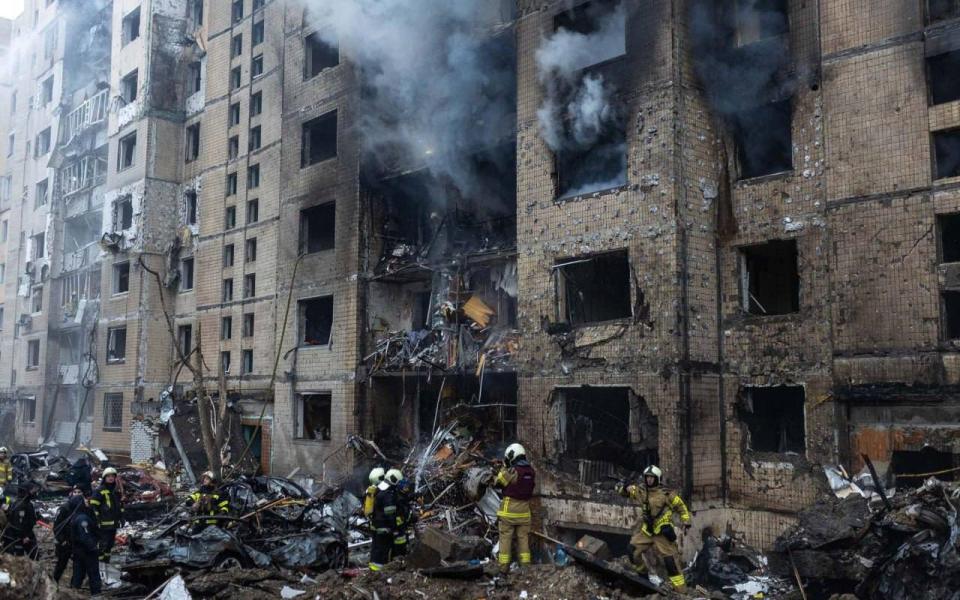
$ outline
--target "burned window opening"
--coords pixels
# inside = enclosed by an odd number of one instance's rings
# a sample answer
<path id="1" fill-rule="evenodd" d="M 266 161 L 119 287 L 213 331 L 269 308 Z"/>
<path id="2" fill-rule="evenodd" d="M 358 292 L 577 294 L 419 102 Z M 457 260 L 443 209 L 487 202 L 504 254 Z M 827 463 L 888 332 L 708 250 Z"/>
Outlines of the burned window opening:
<path id="1" fill-rule="evenodd" d="M 140 35 L 140 8 L 138 7 L 122 18 L 122 43 L 125 45 L 137 39 Z"/>
<path id="2" fill-rule="evenodd" d="M 337 110 L 328 113 L 305 122 L 302 126 L 301 168 L 306 167 L 333 158 L 337 157 Z"/>
<path id="3" fill-rule="evenodd" d="M 788 453 L 805 454 L 805 389 L 801 386 L 776 386 L 774 387 L 745 387 L 742 393 L 739 414 L 741 421 L 746 424 L 749 436 L 747 448 L 757 452 Z"/>
<path id="4" fill-rule="evenodd" d="M 113 265 L 113 294 L 127 293 L 129 291 L 130 281 L 130 262 L 124 262 Z"/>
<path id="5" fill-rule="evenodd" d="M 929 477 L 928 473 L 937 473 L 936 478 L 941 481 L 956 481 L 957 474 L 955 469 L 960 466 L 960 455 L 939 451 L 932 447 L 927 446 L 918 451 L 896 450 L 892 452 L 889 469 L 893 479 L 893 483 L 897 489 L 920 487 Z"/>
<path id="6" fill-rule="evenodd" d="M 594 483 L 620 471 L 641 472 L 648 464 L 655 464 L 658 459 L 659 427 L 657 417 L 653 415 L 643 398 L 638 397 L 627 387 L 584 386 L 576 388 L 561 388 L 556 391 L 557 439 L 561 469 L 578 475 L 582 483 Z"/>
<path id="7" fill-rule="evenodd" d="M 137 146 L 137 133 L 133 132 L 120 139 L 118 145 L 117 168 L 118 172 L 130 167 L 134 164 Z"/>
<path id="8" fill-rule="evenodd" d="M 928 0 L 928 19 L 931 23 L 943 20 L 960 17 L 960 0 Z"/>
<path id="9" fill-rule="evenodd" d="M 955 213 L 951 214 L 942 214 L 937 216 L 940 251 L 940 263 L 947 263 L 960 262 L 960 213 Z"/>
<path id="10" fill-rule="evenodd" d="M 200 154 L 200 123 L 195 123 L 195 124 L 188 126 L 185 133 L 185 162 L 191 162 L 197 159 Z"/>
<path id="11" fill-rule="evenodd" d="M 120 232 L 131 228 L 133 223 L 133 205 L 131 196 L 124 196 L 114 201 L 113 220 L 113 231 Z"/>
<path id="12" fill-rule="evenodd" d="M 302 334 L 301 341 L 302 345 L 310 346 L 325 345 L 329 344 L 331 340 L 331 333 L 333 322 L 333 295 L 299 301 L 300 327 Z"/>
<path id="13" fill-rule="evenodd" d="M 788 99 L 749 108 L 731 115 L 732 133 L 735 143 L 739 179 L 749 179 L 793 170 L 792 144 L 792 101 Z"/>
<path id="14" fill-rule="evenodd" d="M 938 180 L 947 178 L 960 177 L 960 129 L 937 131 L 932 133 L 934 150 L 935 172 L 934 178 Z"/>
<path id="15" fill-rule="evenodd" d="M 331 440 L 332 418 L 332 394 L 328 393 L 315 393 L 297 395 L 296 412 L 296 439 L 327 441 Z"/>
<path id="16" fill-rule="evenodd" d="M 125 359 L 126 341 L 126 335 L 127 331 L 126 327 L 108 328 L 107 345 L 107 362 L 118 362 Z"/>
<path id="17" fill-rule="evenodd" d="M 138 96 L 138 71 L 136 69 L 132 71 L 121 80 L 121 94 L 122 98 L 126 104 L 134 102 Z"/>
<path id="18" fill-rule="evenodd" d="M 960 339 L 960 291 L 944 291 L 942 294 L 942 306 L 943 332 L 946 340 L 951 340 Z"/>
<path id="19" fill-rule="evenodd" d="M 556 185 L 556 196 L 561 199 L 574 197 L 589 193 L 602 191 L 622 186 L 627 183 L 627 153 L 625 124 L 621 123 L 615 127 L 611 127 L 589 147 L 566 147 L 555 153 Z"/>
<path id="20" fill-rule="evenodd" d="M 741 47 L 772 38 L 784 35 L 789 33 L 788 0 L 734 0 L 732 9 L 733 29 L 733 37 L 732 42 L 734 46 Z"/>
<path id="21" fill-rule="evenodd" d="M 932 56 L 926 58 L 928 81 L 929 97 L 931 105 L 936 105 L 960 100 L 960 57 L 960 50 L 955 50 L 938 55 Z"/>
<path id="22" fill-rule="evenodd" d="M 192 340 L 192 325 L 182 325 L 178 327 L 177 336 L 177 342 L 181 352 L 184 357 L 189 356 L 193 349 Z"/>
<path id="23" fill-rule="evenodd" d="M 333 249 L 335 245 L 335 221 L 336 211 L 334 202 L 331 202 L 305 209 L 300 212 L 300 228 L 301 252 L 308 254 Z"/>
<path id="24" fill-rule="evenodd" d="M 335 67 L 339 64 L 339 47 L 329 44 L 321 38 L 318 33 L 312 33 L 304 38 L 304 51 L 305 55 L 304 66 L 304 79 L 307 80 L 319 75 L 324 69 Z"/>
<path id="25" fill-rule="evenodd" d="M 604 30 L 609 30 L 611 35 L 604 38 L 597 51 L 582 57 L 571 56 L 571 60 L 580 60 L 570 65 L 573 70 L 579 70 L 626 55 L 626 19 L 625 2 L 621 0 L 593 0 L 572 7 L 557 14 L 554 19 L 554 27 L 556 31 L 563 30 L 589 36 L 594 35 Z"/>
<path id="26" fill-rule="evenodd" d="M 574 326 L 631 317 L 631 277 L 628 252 L 625 250 L 588 257 L 563 260 L 554 266 L 556 282 L 557 318 Z"/>
<path id="27" fill-rule="evenodd" d="M 798 254 L 796 240 L 779 240 L 740 249 L 741 301 L 742 310 L 752 315 L 780 315 L 798 312 L 800 284 L 798 269 Z"/>

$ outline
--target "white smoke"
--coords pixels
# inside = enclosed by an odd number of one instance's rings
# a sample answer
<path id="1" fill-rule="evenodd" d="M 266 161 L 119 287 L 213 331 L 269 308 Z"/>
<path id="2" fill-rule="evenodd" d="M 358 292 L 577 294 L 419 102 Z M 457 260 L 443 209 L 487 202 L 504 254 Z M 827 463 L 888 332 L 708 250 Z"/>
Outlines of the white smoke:
<path id="1" fill-rule="evenodd" d="M 482 185 L 471 158 L 479 150 L 488 149 L 507 140 L 515 128 L 515 62 L 511 35 L 509 45 L 490 43 L 493 29 L 510 18 L 496 2 L 478 2 L 471 0 L 307 0 L 309 21 L 328 44 L 339 44 L 343 53 L 358 70 L 365 91 L 357 118 L 364 150 L 369 153 L 399 149 L 408 165 L 419 163 L 428 167 L 434 176 L 448 178 L 465 194 L 475 194 Z"/>
<path id="2" fill-rule="evenodd" d="M 597 162 L 579 167 L 569 190 L 560 190 L 567 196 L 620 185 L 626 182 L 625 143 L 608 143 L 594 151 L 593 147 L 601 144 L 621 128 L 622 117 L 613 99 L 614 89 L 597 73 L 583 73 L 583 69 L 626 54 L 626 9 L 622 1 L 608 13 L 598 16 L 593 31 L 586 33 L 561 28 L 543 40 L 536 53 L 539 80 L 544 87 L 544 99 L 537 112 L 539 129 L 543 140 L 555 152 L 591 150 L 590 159 Z"/>

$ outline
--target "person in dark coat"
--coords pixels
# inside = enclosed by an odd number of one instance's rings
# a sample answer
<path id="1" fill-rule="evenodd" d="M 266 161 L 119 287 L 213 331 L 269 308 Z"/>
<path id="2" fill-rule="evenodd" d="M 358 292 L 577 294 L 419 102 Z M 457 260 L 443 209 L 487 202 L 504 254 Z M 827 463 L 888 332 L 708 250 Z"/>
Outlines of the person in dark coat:
<path id="1" fill-rule="evenodd" d="M 79 487 L 74 487 L 70 492 L 68 499 L 58 508 L 53 525 L 56 562 L 53 573 L 53 578 L 58 584 L 69 563 L 72 553 L 72 540 L 70 526 L 71 519 L 77 512 L 78 507 L 85 502 L 83 494 Z"/>
<path id="2" fill-rule="evenodd" d="M 114 545 L 117 529 L 123 526 L 124 522 L 121 496 L 117 487 L 117 470 L 111 466 L 103 470 L 100 484 L 90 500 L 89 504 L 97 521 L 97 525 L 100 536 L 100 552 L 99 561 L 109 563 L 112 549 Z"/>
<path id="3" fill-rule="evenodd" d="M 86 458 L 81 457 L 71 466 L 65 478 L 67 483 L 80 489 L 83 495 L 89 497 L 92 492 L 92 470 Z"/>
<path id="4" fill-rule="evenodd" d="M 69 522 L 69 526 L 72 548 L 73 570 L 71 581 L 71 587 L 77 589 L 81 588 L 85 579 L 89 579 L 90 590 L 92 595 L 99 594 L 102 586 L 98 559 L 100 544 L 100 537 L 93 512 L 83 498 L 71 498 L 75 511 Z"/>
<path id="5" fill-rule="evenodd" d="M 2 542 L 4 551 L 17 556 L 26 556 L 34 560 L 38 559 L 39 553 L 34 528 L 38 518 L 32 502 L 33 489 L 31 483 L 18 486 L 16 499 L 12 499 L 8 496 L 4 496 L 3 501 L 7 516 L 7 524 L 3 531 Z"/>

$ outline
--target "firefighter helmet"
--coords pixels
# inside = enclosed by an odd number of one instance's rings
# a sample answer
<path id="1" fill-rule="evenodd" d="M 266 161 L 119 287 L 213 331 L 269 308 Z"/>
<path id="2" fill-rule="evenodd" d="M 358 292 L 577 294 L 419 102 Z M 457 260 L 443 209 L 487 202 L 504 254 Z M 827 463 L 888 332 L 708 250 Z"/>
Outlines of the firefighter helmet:
<path id="1" fill-rule="evenodd" d="M 655 478 L 655 484 L 650 487 L 655 487 L 659 485 L 662 477 L 662 472 L 660 468 L 655 465 L 650 465 L 643 471 L 644 483 L 645 485 L 647 476 L 651 476 Z"/>
<path id="2" fill-rule="evenodd" d="M 108 467 L 102 471 L 102 476 L 100 477 L 104 478 L 110 475 L 112 475 L 117 476 L 118 472 L 117 471 L 114 467 Z"/>
<path id="3" fill-rule="evenodd" d="M 378 484 L 384 480 L 385 474 L 385 470 L 381 467 L 377 467 L 372 469 L 369 475 L 369 483 L 374 486 L 378 485 Z"/>
<path id="4" fill-rule="evenodd" d="M 5 447 L 0 447 L 0 454 L 9 454 L 9 452 L 8 448 L 4 446 Z"/>
<path id="5" fill-rule="evenodd" d="M 518 443 L 513 443 L 506 448 L 504 455 L 505 459 L 508 464 L 513 464 L 518 459 L 522 457 L 525 458 L 526 452 L 523 446 Z"/>
<path id="6" fill-rule="evenodd" d="M 216 478 L 215 474 L 211 471 L 205 471 L 201 476 L 201 480 L 205 478 L 209 479 L 211 483 L 215 482 Z"/>
<path id="7" fill-rule="evenodd" d="M 402 472 L 398 469 L 389 469 L 386 473 L 384 478 L 385 482 L 392 486 L 397 485 L 403 478 Z"/>

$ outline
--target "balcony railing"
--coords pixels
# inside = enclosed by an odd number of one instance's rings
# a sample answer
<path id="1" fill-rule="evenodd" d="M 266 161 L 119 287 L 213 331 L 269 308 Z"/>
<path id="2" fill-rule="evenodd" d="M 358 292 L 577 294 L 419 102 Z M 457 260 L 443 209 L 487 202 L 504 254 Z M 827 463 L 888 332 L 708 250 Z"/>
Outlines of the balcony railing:
<path id="1" fill-rule="evenodd" d="M 109 89 L 105 89 L 84 102 L 67 116 L 67 125 L 64 139 L 64 143 L 68 143 L 75 137 L 91 126 L 104 120 L 107 114 L 108 98 Z"/>

